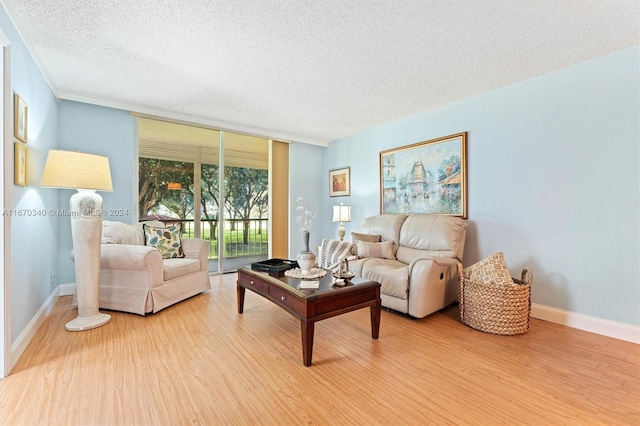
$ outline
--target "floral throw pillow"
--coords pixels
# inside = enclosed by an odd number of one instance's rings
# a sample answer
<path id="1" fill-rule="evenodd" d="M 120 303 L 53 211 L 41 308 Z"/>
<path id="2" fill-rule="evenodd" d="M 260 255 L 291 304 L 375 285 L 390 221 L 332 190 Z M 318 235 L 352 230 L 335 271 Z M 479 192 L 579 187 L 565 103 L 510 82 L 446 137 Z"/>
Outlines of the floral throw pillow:
<path id="1" fill-rule="evenodd" d="M 144 224 L 145 245 L 157 248 L 160 252 L 163 258 L 167 259 L 172 258 L 181 258 L 185 257 L 184 253 L 182 249 L 180 236 L 181 230 L 181 224 L 164 228 L 154 227 Z"/>
<path id="2" fill-rule="evenodd" d="M 508 284 L 513 284 L 512 278 L 504 260 L 504 256 L 502 252 L 498 252 L 470 266 L 464 270 L 464 277 L 472 281 L 477 281 L 485 283 Z"/>

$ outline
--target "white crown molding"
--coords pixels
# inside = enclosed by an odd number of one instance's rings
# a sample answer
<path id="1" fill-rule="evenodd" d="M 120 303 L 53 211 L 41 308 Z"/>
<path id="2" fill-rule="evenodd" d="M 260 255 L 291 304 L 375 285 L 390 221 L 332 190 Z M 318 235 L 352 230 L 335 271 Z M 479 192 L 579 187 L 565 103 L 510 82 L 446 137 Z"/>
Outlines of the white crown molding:
<path id="1" fill-rule="evenodd" d="M 57 98 L 107 107 L 128 111 L 135 115 L 157 119 L 163 119 L 191 125 L 201 126 L 223 131 L 246 134 L 252 136 L 276 140 L 284 142 L 290 142 L 294 141 L 302 143 L 327 147 L 329 142 L 310 140 L 299 135 L 277 132 L 241 124 L 228 122 L 221 120 L 188 114 L 140 105 L 118 102 L 108 99 L 93 97 L 75 93 L 59 90 L 54 94 Z"/>
<path id="2" fill-rule="evenodd" d="M 640 327 L 618 322 L 577 313 L 571 312 L 536 304 L 532 304 L 531 313 L 531 317 L 547 321 L 614 338 L 640 344 Z"/>
<path id="3" fill-rule="evenodd" d="M 29 54 L 32 58 L 54 96 L 56 92 L 56 88 L 50 75 L 44 66 L 31 40 L 27 37 L 24 34 L 20 29 L 20 25 L 15 21 L 14 16 L 16 15 L 11 4 L 7 5 L 3 0 L 1 4 L 14 28 L 24 44 Z"/>

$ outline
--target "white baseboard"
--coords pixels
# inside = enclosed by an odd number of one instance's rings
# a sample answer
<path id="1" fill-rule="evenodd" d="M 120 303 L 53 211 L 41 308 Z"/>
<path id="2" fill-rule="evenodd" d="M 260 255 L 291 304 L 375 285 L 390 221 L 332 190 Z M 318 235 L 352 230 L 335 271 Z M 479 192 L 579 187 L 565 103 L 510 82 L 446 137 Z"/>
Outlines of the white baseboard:
<path id="1" fill-rule="evenodd" d="M 638 344 L 640 344 L 640 327 L 618 322 L 577 313 L 571 312 L 536 304 L 532 304 L 531 311 L 531 317 L 579 329 Z"/>
<path id="2" fill-rule="evenodd" d="M 13 368 L 21 356 L 24 352 L 39 328 L 43 323 L 50 312 L 53 308 L 60 295 L 59 287 L 54 290 L 23 331 L 18 337 L 15 342 L 11 347 L 11 370 Z"/>
<path id="3" fill-rule="evenodd" d="M 73 295 L 75 292 L 75 283 L 67 283 L 65 284 L 60 284 L 59 286 L 60 294 L 58 295 L 62 296 Z"/>

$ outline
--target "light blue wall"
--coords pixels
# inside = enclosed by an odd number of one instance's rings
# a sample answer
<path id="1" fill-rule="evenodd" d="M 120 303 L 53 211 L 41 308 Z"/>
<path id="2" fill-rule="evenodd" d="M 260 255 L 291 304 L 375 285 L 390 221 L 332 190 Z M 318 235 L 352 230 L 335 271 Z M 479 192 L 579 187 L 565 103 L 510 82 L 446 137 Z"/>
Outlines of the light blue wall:
<path id="1" fill-rule="evenodd" d="M 464 263 L 468 265 L 497 251 L 503 251 L 513 276 L 518 276 L 523 267 L 528 266 L 534 270 L 533 303 L 634 325 L 640 325 L 640 171 L 640 131 L 639 48 L 633 47 L 434 110 L 410 117 L 331 143 L 327 153 L 325 173 L 331 168 L 351 165 L 353 222 L 345 225 L 348 233 L 355 230 L 365 217 L 379 213 L 379 151 L 459 132 L 468 132 L 468 206 L 469 224 Z"/>
<path id="2" fill-rule="evenodd" d="M 290 145 L 289 155 L 290 193 L 289 248 L 289 258 L 295 259 L 297 253 L 303 249 L 302 232 L 296 220 L 298 216 L 296 198 L 301 197 L 310 199 L 309 209 L 318 214 L 311 228 L 309 245 L 312 251 L 317 252 L 315 248 L 327 234 L 325 223 L 331 220 L 332 210 L 331 205 L 324 203 L 322 195 L 328 193 L 324 181 L 323 158 L 327 148 L 318 146 L 295 142 Z"/>
<path id="3" fill-rule="evenodd" d="M 57 285 L 57 281 L 51 282 L 51 270 L 57 275 L 57 241 L 58 235 L 57 218 L 47 213 L 52 209 L 57 210 L 57 191 L 38 187 L 48 151 L 58 145 L 58 105 L 49 87 L 8 17 L 4 8 L 0 8 L 0 27 L 10 40 L 12 89 L 21 96 L 28 106 L 27 149 L 28 147 L 28 186 L 24 187 L 9 184 L 10 206 L 13 215 L 9 217 L 10 223 L 10 276 L 8 281 L 11 286 L 11 339 L 12 345 L 38 312 Z M 11 154 L 9 160 L 13 159 L 13 149 L 14 139 L 9 141 Z M 12 162 L 8 167 L 13 170 Z"/>
<path id="4" fill-rule="evenodd" d="M 134 191 L 137 198 L 137 150 L 135 117 L 126 111 L 83 103 L 63 100 L 60 104 L 59 131 L 60 149 L 85 152 L 109 157 L 113 188 L 113 192 L 99 192 L 103 199 L 105 212 L 104 219 L 121 221 L 131 223 L 135 215 Z M 70 258 L 72 247 L 70 217 L 60 217 L 59 267 L 61 283 L 75 283 L 74 266 Z M 59 204 L 67 209 L 69 200 L 74 191 L 70 190 L 59 190 Z M 120 216 L 121 211 L 126 214 Z"/>

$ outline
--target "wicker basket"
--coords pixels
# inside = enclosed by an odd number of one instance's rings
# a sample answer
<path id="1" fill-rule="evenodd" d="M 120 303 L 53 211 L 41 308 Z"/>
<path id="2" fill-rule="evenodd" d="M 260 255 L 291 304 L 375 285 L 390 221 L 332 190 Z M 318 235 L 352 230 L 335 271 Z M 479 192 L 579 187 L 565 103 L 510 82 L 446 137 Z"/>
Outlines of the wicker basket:
<path id="1" fill-rule="evenodd" d="M 489 333 L 503 335 L 513 335 L 525 333 L 529 330 L 529 324 L 531 305 L 531 285 L 533 281 L 533 272 L 528 268 L 523 268 L 521 280 L 513 278 L 514 284 L 490 284 L 465 279 L 462 265 L 458 265 L 458 272 L 460 285 L 459 304 L 461 321 L 472 328 Z"/>

